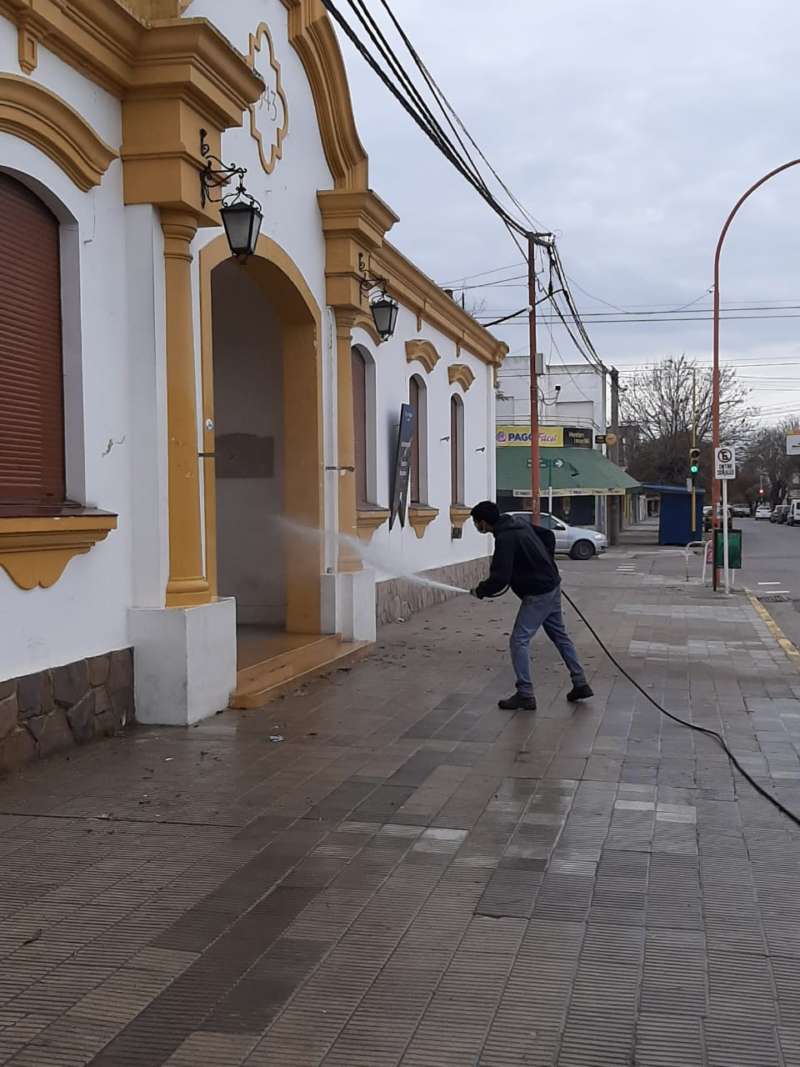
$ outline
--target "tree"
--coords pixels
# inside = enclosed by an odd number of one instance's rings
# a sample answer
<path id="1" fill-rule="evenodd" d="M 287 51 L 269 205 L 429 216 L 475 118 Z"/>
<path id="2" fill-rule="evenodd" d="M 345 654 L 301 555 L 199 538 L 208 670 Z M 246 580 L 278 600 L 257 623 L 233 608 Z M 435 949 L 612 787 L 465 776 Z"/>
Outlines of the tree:
<path id="1" fill-rule="evenodd" d="M 636 425 L 638 444 L 629 461 L 629 472 L 639 480 L 679 484 L 688 476 L 688 453 L 691 446 L 693 422 L 696 416 L 696 439 L 701 451 L 701 473 L 698 484 L 709 483 L 708 474 L 711 463 L 710 445 L 712 425 L 712 379 L 711 370 L 682 355 L 664 361 L 631 378 L 620 397 L 621 422 Z M 723 368 L 720 375 L 720 437 L 723 442 L 741 446 L 751 438 L 756 410 L 749 403 L 749 390 L 738 382 L 734 368 Z"/>
<path id="2" fill-rule="evenodd" d="M 736 482 L 743 482 L 742 487 L 746 495 L 754 499 L 762 482 L 766 491 L 765 495 L 773 505 L 782 502 L 793 482 L 793 475 L 800 474 L 800 460 L 786 454 L 786 436 L 795 430 L 800 423 L 799 419 L 786 419 L 774 426 L 762 428 L 754 434 L 745 452 L 742 473 Z"/>

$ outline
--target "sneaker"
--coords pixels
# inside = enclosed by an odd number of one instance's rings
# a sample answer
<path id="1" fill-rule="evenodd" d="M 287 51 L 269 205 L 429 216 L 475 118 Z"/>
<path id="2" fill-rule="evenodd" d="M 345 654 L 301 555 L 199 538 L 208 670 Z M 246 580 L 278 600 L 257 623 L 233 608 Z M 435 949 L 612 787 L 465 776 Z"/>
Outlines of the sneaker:
<path id="1" fill-rule="evenodd" d="M 572 689 L 567 695 L 566 699 L 570 702 L 575 702 L 593 697 L 594 693 L 590 686 L 586 683 L 579 685 L 574 685 Z"/>
<path id="2" fill-rule="evenodd" d="M 498 707 L 503 710 L 520 710 L 535 711 L 537 706 L 534 698 L 515 693 L 512 697 L 498 701 Z"/>

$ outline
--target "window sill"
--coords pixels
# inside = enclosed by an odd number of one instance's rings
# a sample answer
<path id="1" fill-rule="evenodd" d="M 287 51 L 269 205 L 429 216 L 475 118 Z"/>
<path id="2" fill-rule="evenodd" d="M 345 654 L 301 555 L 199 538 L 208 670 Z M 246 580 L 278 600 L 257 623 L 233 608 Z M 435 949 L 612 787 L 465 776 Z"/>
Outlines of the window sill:
<path id="1" fill-rule="evenodd" d="M 62 508 L 60 514 L 20 514 L 20 507 L 0 506 L 0 565 L 19 588 L 29 590 L 39 587 L 48 588 L 60 578 L 66 566 L 74 556 L 87 553 L 97 543 L 106 538 L 109 532 L 117 527 L 117 516 L 110 513 L 84 509 Z"/>
<path id="2" fill-rule="evenodd" d="M 438 509 L 430 507 L 429 505 L 418 503 L 410 504 L 409 511 L 409 522 L 416 534 L 417 538 L 421 539 L 430 523 L 436 519 L 439 513 Z"/>
<path id="3" fill-rule="evenodd" d="M 390 515 L 390 510 L 376 506 L 362 505 L 357 510 L 357 525 L 358 535 L 361 540 L 370 541 L 375 531 L 389 519 Z"/>
<path id="4" fill-rule="evenodd" d="M 462 529 L 467 520 L 471 514 L 471 508 L 461 504 L 453 504 L 450 508 L 450 514 L 451 526 L 455 529 Z"/>

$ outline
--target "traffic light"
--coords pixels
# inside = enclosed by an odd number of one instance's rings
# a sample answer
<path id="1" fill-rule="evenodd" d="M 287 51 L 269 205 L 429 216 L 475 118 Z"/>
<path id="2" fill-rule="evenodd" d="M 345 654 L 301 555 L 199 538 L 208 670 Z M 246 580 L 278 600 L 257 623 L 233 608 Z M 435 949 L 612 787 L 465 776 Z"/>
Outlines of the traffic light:
<path id="1" fill-rule="evenodd" d="M 689 455 L 689 469 L 690 475 L 693 479 L 699 474 L 699 464 L 700 448 L 691 448 Z"/>

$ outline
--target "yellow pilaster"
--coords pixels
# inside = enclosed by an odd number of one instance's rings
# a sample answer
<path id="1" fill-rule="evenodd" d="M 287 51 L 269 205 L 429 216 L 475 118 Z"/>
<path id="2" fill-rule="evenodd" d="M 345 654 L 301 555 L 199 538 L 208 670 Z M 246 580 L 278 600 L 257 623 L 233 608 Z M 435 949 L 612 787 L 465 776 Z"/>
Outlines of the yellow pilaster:
<path id="1" fill-rule="evenodd" d="M 196 381 L 193 329 L 190 244 L 197 230 L 197 219 L 192 213 L 162 208 L 161 221 L 164 238 L 168 438 L 169 556 L 170 568 L 166 599 L 167 606 L 183 606 L 207 603 L 211 600 L 210 586 L 204 572 L 202 544 L 197 422 Z"/>
<path id="2" fill-rule="evenodd" d="M 355 442 L 352 373 L 352 330 L 356 312 L 348 308 L 335 308 L 337 352 L 337 387 L 338 492 L 339 532 L 354 539 L 358 537 L 355 462 Z M 361 569 L 361 560 L 354 546 L 342 541 L 339 550 L 339 571 L 353 571 Z"/>

